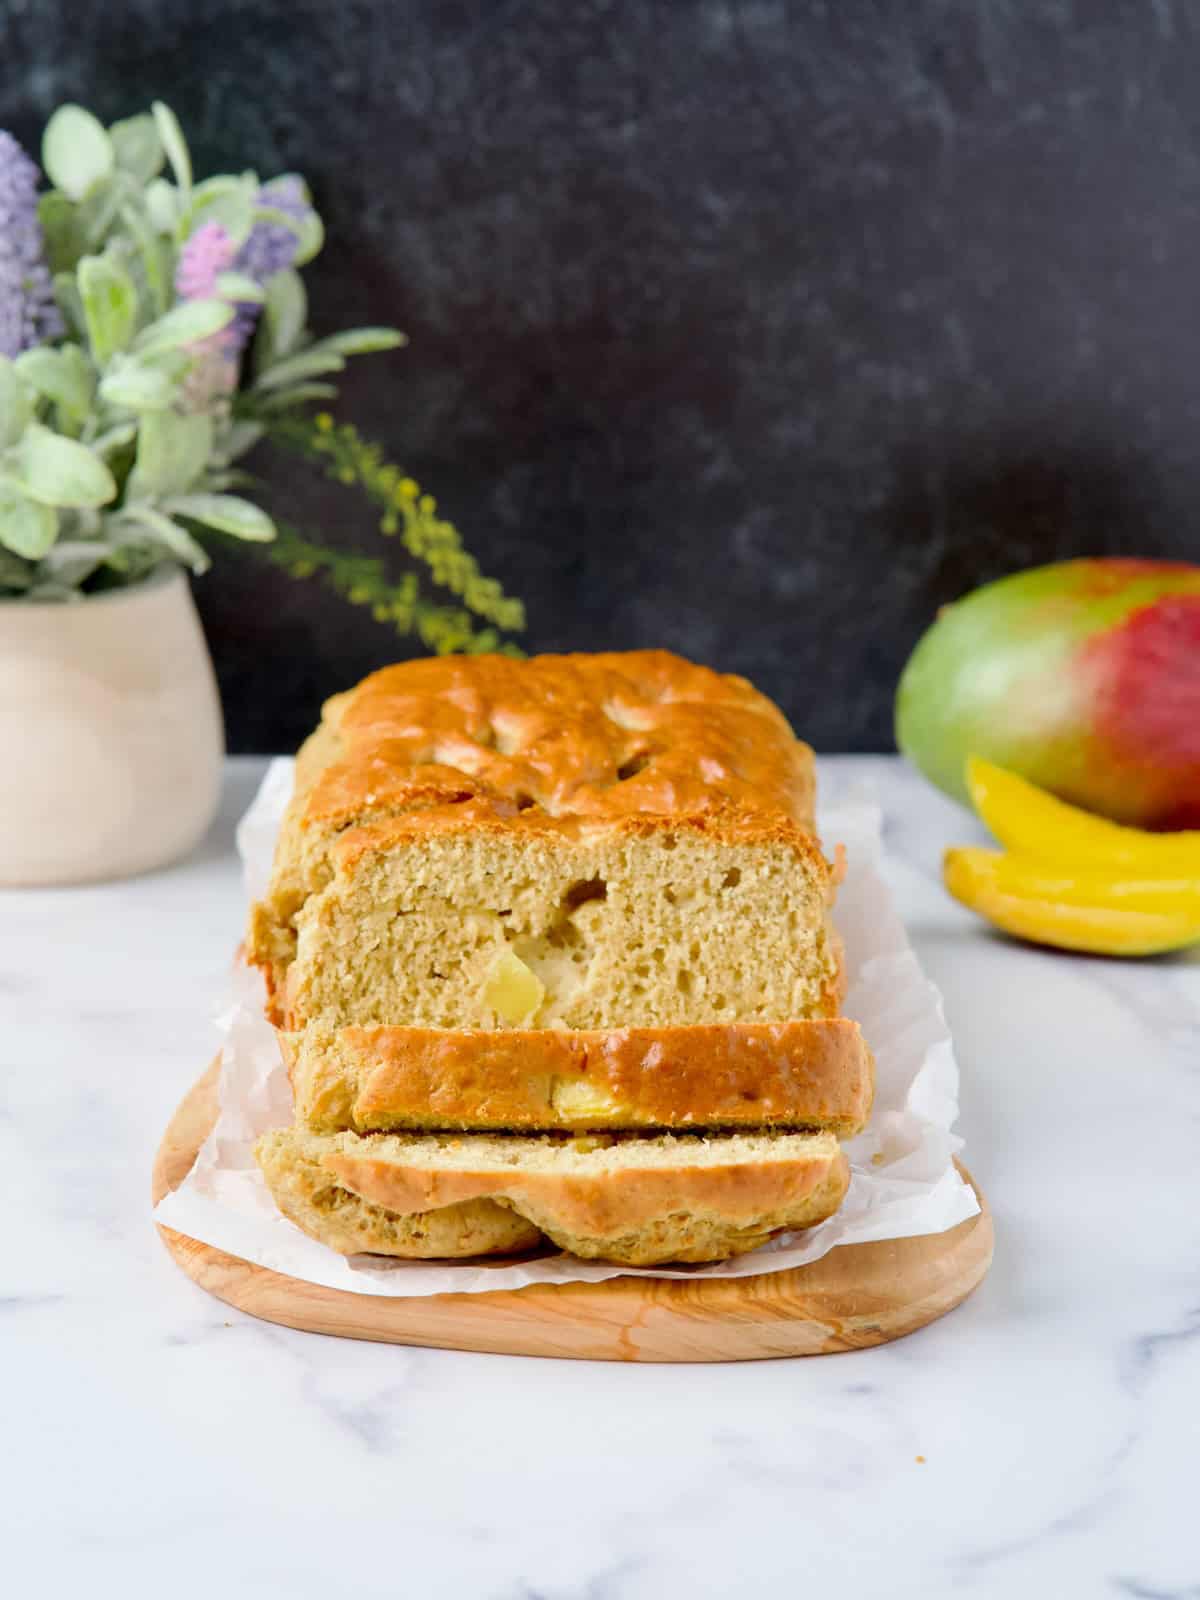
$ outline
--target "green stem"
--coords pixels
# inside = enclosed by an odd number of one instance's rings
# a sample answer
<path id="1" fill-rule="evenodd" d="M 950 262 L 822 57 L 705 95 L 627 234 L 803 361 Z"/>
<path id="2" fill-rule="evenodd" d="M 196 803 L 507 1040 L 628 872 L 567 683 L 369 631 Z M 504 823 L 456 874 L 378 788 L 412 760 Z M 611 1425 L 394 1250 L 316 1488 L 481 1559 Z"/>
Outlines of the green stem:
<path id="1" fill-rule="evenodd" d="M 325 549 L 304 538 L 296 529 L 277 521 L 277 539 L 248 548 L 297 579 L 319 578 L 349 603 L 369 608 L 377 621 L 392 624 L 400 635 L 416 634 L 434 654 L 495 652 L 520 655 L 516 646 L 504 643 L 494 625 L 476 631 L 468 611 L 434 604 L 420 597 L 417 575 L 409 572 L 396 585 L 389 581 L 383 563 L 378 559 Z"/>
<path id="2" fill-rule="evenodd" d="M 405 550 L 428 567 L 435 581 L 461 599 L 466 608 L 501 631 L 521 631 L 526 624 L 523 602 L 505 595 L 498 581 L 484 576 L 475 560 L 463 547 L 460 534 L 451 522 L 436 515 L 436 502 L 397 466 L 386 462 L 379 447 L 365 441 L 351 424 L 336 424 L 328 412 L 312 417 L 278 417 L 266 421 L 267 434 L 277 443 L 319 464 L 329 478 L 358 487 L 384 511 L 378 527 L 386 535 L 400 534 Z"/>

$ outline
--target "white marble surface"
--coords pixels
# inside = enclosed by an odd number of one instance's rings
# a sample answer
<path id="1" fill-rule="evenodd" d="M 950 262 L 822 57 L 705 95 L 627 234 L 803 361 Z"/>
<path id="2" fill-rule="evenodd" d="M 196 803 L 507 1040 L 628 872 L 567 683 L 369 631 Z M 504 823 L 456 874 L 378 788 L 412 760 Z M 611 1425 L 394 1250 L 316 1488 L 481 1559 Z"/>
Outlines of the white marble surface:
<path id="1" fill-rule="evenodd" d="M 231 762 L 221 820 L 206 845 L 183 867 L 117 886 L 0 893 L 0 1166 L 5 1178 L 0 1290 L 0 1508 L 7 1593 L 143 1596 L 493 1596 L 500 1600 L 667 1600 L 676 1595 L 843 1593 L 851 1597 L 1200 1596 L 1200 1539 L 1194 1507 L 1200 1437 L 1200 962 L 1125 964 L 1051 955 L 1000 941 L 941 894 L 935 869 L 942 844 L 976 836 L 972 823 L 895 762 L 847 759 L 826 763 L 828 781 L 872 775 L 886 799 L 893 880 L 921 958 L 943 990 L 962 1065 L 966 1157 L 988 1192 L 997 1221 L 997 1262 L 980 1292 L 949 1319 L 891 1347 L 825 1359 L 700 1368 L 604 1366 L 409 1350 L 316 1338 L 252 1321 L 204 1295 L 170 1263 L 148 1219 L 149 1162 L 171 1109 L 214 1049 L 209 1023 L 241 912 L 231 832 L 262 764 Z"/>

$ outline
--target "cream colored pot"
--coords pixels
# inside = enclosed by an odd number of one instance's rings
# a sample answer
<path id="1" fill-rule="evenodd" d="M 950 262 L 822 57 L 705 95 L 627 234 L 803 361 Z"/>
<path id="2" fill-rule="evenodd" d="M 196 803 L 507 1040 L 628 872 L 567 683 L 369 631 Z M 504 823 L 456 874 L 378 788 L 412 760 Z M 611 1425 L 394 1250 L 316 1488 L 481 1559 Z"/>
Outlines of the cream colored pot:
<path id="1" fill-rule="evenodd" d="M 0 886 L 80 883 L 129 875 L 173 862 L 196 845 L 214 817 L 219 794 L 224 732 L 214 674 L 187 580 L 180 570 L 166 569 L 139 585 L 71 603 L 0 602 Z"/>

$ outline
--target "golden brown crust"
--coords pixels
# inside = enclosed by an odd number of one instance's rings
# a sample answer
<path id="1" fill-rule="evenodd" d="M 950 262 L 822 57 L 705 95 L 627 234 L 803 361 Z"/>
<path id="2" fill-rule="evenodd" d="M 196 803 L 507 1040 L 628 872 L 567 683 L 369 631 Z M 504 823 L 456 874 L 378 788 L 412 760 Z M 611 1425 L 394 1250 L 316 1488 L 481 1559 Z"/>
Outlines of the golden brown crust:
<path id="1" fill-rule="evenodd" d="M 658 1261 L 715 1259 L 754 1247 L 779 1228 L 810 1226 L 835 1212 L 849 1186 L 849 1163 L 831 1135 L 778 1135 L 757 1141 L 754 1155 L 739 1150 L 732 1141 L 672 1140 L 667 1162 L 651 1166 L 625 1165 L 626 1144 L 578 1156 L 569 1143 L 560 1147 L 563 1156 L 535 1164 L 516 1154 L 507 1160 L 500 1147 L 541 1142 L 476 1139 L 482 1158 L 476 1163 L 434 1166 L 406 1159 L 406 1152 L 439 1142 L 344 1134 L 333 1136 L 319 1162 L 349 1191 L 397 1216 L 487 1198 L 513 1207 L 563 1248 L 582 1255 L 643 1265 Z M 718 1148 L 716 1160 L 697 1161 L 692 1153 L 698 1143 Z"/>
<path id="2" fill-rule="evenodd" d="M 503 1173 L 482 1165 L 476 1170 L 430 1169 L 372 1153 L 371 1148 L 332 1151 L 320 1162 L 341 1184 L 368 1200 L 402 1216 L 423 1213 L 480 1199 L 507 1199 L 525 1214 L 538 1213 L 558 1231 L 590 1235 L 627 1232 L 672 1212 L 719 1217 L 735 1226 L 747 1225 L 760 1215 L 789 1208 L 824 1183 L 845 1159 L 831 1137 L 821 1150 L 793 1158 L 753 1164 L 732 1160 L 722 1165 L 691 1167 L 683 1150 L 676 1165 L 628 1171 L 602 1168 L 593 1173 L 538 1171 L 514 1167 Z M 374 1142 L 369 1135 L 359 1143 L 368 1147 Z"/>
<path id="3" fill-rule="evenodd" d="M 592 1030 L 537 1029 L 457 1030 L 405 1027 L 353 1027 L 280 1036 L 292 1079 L 298 1117 L 316 1131 L 412 1129 L 499 1130 L 600 1130 L 668 1128 L 815 1127 L 849 1137 L 866 1125 L 874 1092 L 873 1061 L 857 1023 L 842 1018 L 782 1023 Z"/>
<path id="4" fill-rule="evenodd" d="M 675 816 L 733 802 L 750 809 L 780 811 L 811 825 L 813 797 L 812 753 L 796 741 L 780 711 L 742 679 L 719 674 L 661 650 L 609 654 L 542 656 L 519 662 L 503 656 L 447 657 L 403 663 L 372 674 L 333 709 L 332 719 L 346 748 L 346 760 L 327 770 L 315 787 L 306 811 L 310 822 L 377 804 L 376 782 L 383 770 L 406 774 L 409 784 L 471 792 L 556 815 L 611 817 L 639 813 Z"/>
<path id="5" fill-rule="evenodd" d="M 300 752 L 295 793 L 281 833 L 270 891 L 252 918 L 247 942 L 250 958 L 265 970 L 272 997 L 280 988 L 294 948 L 294 917 L 306 895 L 326 881 L 334 863 L 347 868 L 360 854 L 441 830 L 613 826 L 644 832 L 679 826 L 700 829 L 721 840 L 784 840 L 822 871 L 827 870 L 811 833 L 814 793 L 812 751 L 795 739 L 781 712 L 742 678 L 715 673 L 662 650 L 610 654 L 542 656 L 519 662 L 503 656 L 449 657 L 413 661 L 386 668 L 325 704 L 322 725 Z"/>
<path id="6" fill-rule="evenodd" d="M 537 1247 L 543 1240 L 536 1227 L 510 1208 L 482 1198 L 421 1213 L 400 1216 L 351 1193 L 335 1183 L 304 1141 L 293 1138 L 290 1130 L 276 1130 L 260 1138 L 254 1152 L 281 1213 L 312 1238 L 342 1254 L 374 1253 L 412 1259 L 449 1259 L 521 1252 Z"/>

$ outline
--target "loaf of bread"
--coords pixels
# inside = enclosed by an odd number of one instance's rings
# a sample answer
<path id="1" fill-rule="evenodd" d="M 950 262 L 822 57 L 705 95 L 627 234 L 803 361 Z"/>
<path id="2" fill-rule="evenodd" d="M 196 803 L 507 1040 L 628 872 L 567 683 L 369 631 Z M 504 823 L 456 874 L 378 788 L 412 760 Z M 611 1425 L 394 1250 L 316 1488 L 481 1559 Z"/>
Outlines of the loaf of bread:
<path id="1" fill-rule="evenodd" d="M 293 1085 L 296 1123 L 262 1140 L 257 1156 L 281 1210 L 314 1238 L 345 1252 L 454 1257 L 525 1250 L 544 1237 L 577 1254 L 628 1264 L 713 1260 L 754 1247 L 779 1229 L 811 1226 L 838 1207 L 849 1177 L 837 1140 L 861 1130 L 871 1109 L 874 1065 L 856 1024 L 837 1016 L 844 980 L 841 948 L 829 917 L 838 876 L 813 833 L 813 759 L 776 707 L 746 683 L 655 650 L 617 655 L 449 658 L 391 666 L 326 704 L 321 725 L 302 749 L 267 895 L 252 911 L 247 954 L 261 968 Z"/>
<path id="2" fill-rule="evenodd" d="M 383 1254 L 428 1255 L 429 1230 L 439 1221 L 462 1229 L 461 1248 L 446 1249 L 444 1232 L 437 1240 L 443 1254 L 498 1253 L 524 1246 L 493 1239 L 492 1211 L 504 1209 L 574 1255 L 635 1266 L 716 1260 L 756 1248 L 778 1230 L 809 1227 L 837 1210 L 850 1177 L 845 1158 L 832 1134 L 604 1136 L 575 1139 L 548 1136 L 318 1135 L 295 1128 L 266 1135 L 258 1149 L 259 1160 L 282 1210 L 309 1234 L 336 1249 L 359 1248 Z"/>
<path id="3" fill-rule="evenodd" d="M 490 1031 L 381 1026 L 328 1030 L 315 1026 L 280 1037 L 289 1067 L 297 1115 L 316 1132 L 412 1130 L 563 1130 L 791 1128 L 823 1129 L 848 1138 L 866 1126 L 873 1093 L 873 1063 L 857 1023 L 839 1018 L 785 1023 L 593 1030 L 508 1028 Z"/>

